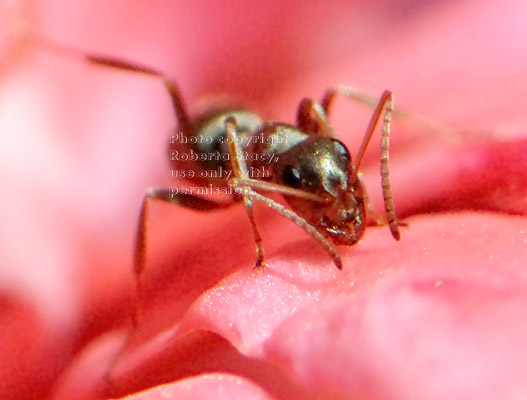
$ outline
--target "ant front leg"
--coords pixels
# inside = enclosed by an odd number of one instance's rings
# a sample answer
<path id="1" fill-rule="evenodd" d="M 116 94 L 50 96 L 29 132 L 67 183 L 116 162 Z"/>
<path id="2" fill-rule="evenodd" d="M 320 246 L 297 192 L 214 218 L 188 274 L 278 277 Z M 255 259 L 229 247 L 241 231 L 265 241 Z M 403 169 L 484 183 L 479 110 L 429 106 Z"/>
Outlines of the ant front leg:
<path id="1" fill-rule="evenodd" d="M 395 211 L 393 201 L 389 173 L 389 137 L 391 124 L 391 120 L 393 108 L 393 94 L 389 91 L 384 91 L 373 113 L 356 158 L 354 166 L 356 171 L 359 172 L 359 167 L 367 147 L 374 132 L 381 115 L 384 113 L 382 129 L 380 169 L 382 184 L 383 196 L 388 224 L 393 237 L 398 241 L 400 238 L 399 225 Z"/>
<path id="2" fill-rule="evenodd" d="M 400 238 L 399 225 L 395 211 L 393 201 L 389 173 L 389 137 L 391 124 L 391 120 L 393 108 L 393 94 L 389 91 L 384 91 L 373 113 L 369 124 L 358 152 L 354 166 L 358 173 L 360 163 L 382 113 L 384 113 L 382 129 L 380 169 L 382 184 L 383 196 L 388 224 L 393 237 L 398 241 Z"/>

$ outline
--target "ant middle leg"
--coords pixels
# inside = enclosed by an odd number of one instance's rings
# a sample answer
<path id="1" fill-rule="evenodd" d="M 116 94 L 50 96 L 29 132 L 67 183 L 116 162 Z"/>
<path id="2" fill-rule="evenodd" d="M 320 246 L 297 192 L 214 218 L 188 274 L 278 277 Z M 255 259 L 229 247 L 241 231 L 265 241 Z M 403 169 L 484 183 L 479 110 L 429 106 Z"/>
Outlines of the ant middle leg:
<path id="1" fill-rule="evenodd" d="M 378 105 L 378 97 L 352 87 L 343 85 L 338 85 L 327 90 L 323 95 L 320 105 L 328 116 L 332 105 L 337 96 L 342 96 L 363 104 L 373 109 Z M 441 138 L 455 139 L 460 137 L 461 133 L 447 126 L 445 126 L 425 117 L 400 107 L 394 107 L 392 111 L 395 118 L 407 121 L 430 132 L 434 133 Z"/>

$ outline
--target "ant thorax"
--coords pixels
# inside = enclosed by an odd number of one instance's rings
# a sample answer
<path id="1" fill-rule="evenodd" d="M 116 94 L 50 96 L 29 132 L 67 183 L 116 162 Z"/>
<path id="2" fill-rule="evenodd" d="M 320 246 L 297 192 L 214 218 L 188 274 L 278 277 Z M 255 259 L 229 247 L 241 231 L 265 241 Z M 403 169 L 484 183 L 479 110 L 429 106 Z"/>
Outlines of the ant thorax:
<path id="1" fill-rule="evenodd" d="M 234 116 L 238 124 L 238 140 L 246 158 L 247 164 L 252 164 L 253 159 L 257 156 L 251 148 L 258 139 L 255 133 L 262 124 L 262 120 L 257 114 L 243 109 L 221 108 L 212 110 L 208 110 L 196 116 L 192 122 L 190 132 L 179 132 L 171 136 L 177 140 L 170 140 L 169 147 L 170 161 L 174 167 L 183 170 L 199 170 L 197 174 L 189 180 L 197 185 L 210 184 L 224 187 L 228 186 L 228 180 L 224 177 L 231 177 L 231 164 L 229 152 L 230 138 L 226 138 L 225 119 L 229 116 Z"/>

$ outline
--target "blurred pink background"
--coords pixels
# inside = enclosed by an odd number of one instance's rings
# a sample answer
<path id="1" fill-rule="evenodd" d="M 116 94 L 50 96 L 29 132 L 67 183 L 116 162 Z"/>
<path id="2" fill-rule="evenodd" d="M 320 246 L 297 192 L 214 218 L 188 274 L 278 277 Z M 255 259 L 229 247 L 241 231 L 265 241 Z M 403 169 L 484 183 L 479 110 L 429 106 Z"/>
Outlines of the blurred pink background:
<path id="1" fill-rule="evenodd" d="M 35 33 L 80 50 L 122 57 L 156 67 L 176 78 L 191 109 L 204 94 L 229 93 L 261 112 L 264 118 L 293 122 L 299 100 L 307 96 L 319 99 L 325 88 L 342 82 L 379 95 L 385 88 L 395 92 L 396 104 L 471 135 L 468 146 L 459 148 L 431 134 L 397 121 L 393 127 L 392 176 L 395 204 L 406 218 L 431 212 L 474 209 L 487 219 L 486 211 L 501 211 L 508 215 L 525 215 L 527 202 L 525 163 L 527 117 L 525 113 L 527 52 L 526 4 L 520 1 L 390 1 L 360 2 L 337 0 L 325 5 L 317 1 L 302 1 L 249 3 L 240 1 L 77 1 L 0 1 L 0 186 L 0 360 L 0 399 L 73 398 L 75 373 L 72 365 L 95 337 L 127 327 L 133 303 L 132 248 L 140 203 L 146 188 L 169 186 L 166 145 L 170 132 L 176 127 L 170 104 L 161 84 L 153 79 L 87 65 L 31 45 L 15 29 L 23 25 Z M 145 309 L 152 309 L 144 322 L 152 336 L 179 320 L 200 295 L 239 270 L 250 277 L 254 248 L 244 212 L 240 208 L 211 216 L 159 207 L 153 212 L 151 278 L 147 277 Z M 497 235 L 484 245 L 500 244 L 510 257 L 504 267 L 512 281 L 525 283 L 525 255 L 524 216 L 495 220 L 476 220 L 471 227 L 490 225 L 483 235 Z M 351 393 L 368 398 L 420 398 L 419 393 L 434 393 L 433 385 L 417 388 L 415 397 L 403 397 L 403 388 L 416 382 L 395 379 L 397 388 L 376 392 L 365 386 L 314 378 L 296 371 L 288 375 L 291 387 L 301 387 L 306 398 L 320 394 L 332 399 L 331 386 L 346 399 Z M 283 251 L 291 236 L 308 249 L 315 246 L 289 223 L 273 216 L 270 222 L 263 222 L 268 255 L 279 254 L 274 261 L 306 258 L 305 265 L 310 266 L 312 251 Z M 370 111 L 341 99 L 333 117 L 339 135 L 355 154 Z M 527 392 L 521 371 L 488 384 L 509 399 Z M 379 204 L 378 160 L 375 149 L 367 160 L 366 178 L 375 202 Z M 522 296 L 515 300 L 511 319 L 502 323 L 520 337 L 526 322 L 515 325 L 516 311 L 527 305 Z M 438 261 L 434 266 L 470 265 L 472 255 L 453 252 L 451 258 Z M 342 250 L 348 274 L 360 267 L 355 248 Z M 325 279 L 335 277 L 330 261 L 317 253 L 313 257 Z M 474 218 L 470 213 L 444 222 L 440 216 L 423 233 L 435 226 L 447 227 Z M 180 282 L 176 291 L 171 282 L 190 273 L 173 270 L 177 268 L 194 267 L 191 288 Z M 121 395 L 147 386 L 125 384 L 114 392 Z M 504 363 L 516 372 L 525 367 L 515 359 Z M 86 395 L 77 393 L 78 398 L 102 398 L 108 392 Z M 412 263 L 394 257 L 393 267 Z M 452 399 L 464 392 L 453 384 Z M 473 373 L 474 382 L 488 375 Z M 107 360 L 91 370 L 107 368 Z M 477 390 L 467 397 L 483 398 Z M 282 235 L 272 227 L 285 226 Z M 381 242 L 390 233 L 379 233 Z M 249 390 L 257 399 L 262 393 Z M 502 389 L 515 386 L 508 394 Z"/>

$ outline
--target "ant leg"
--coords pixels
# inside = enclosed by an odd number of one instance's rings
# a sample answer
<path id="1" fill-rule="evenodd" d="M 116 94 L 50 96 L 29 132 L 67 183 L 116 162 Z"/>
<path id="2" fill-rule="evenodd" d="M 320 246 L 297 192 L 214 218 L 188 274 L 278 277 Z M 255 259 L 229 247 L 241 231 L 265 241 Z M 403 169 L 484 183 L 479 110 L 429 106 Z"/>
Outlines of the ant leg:
<path id="1" fill-rule="evenodd" d="M 382 217 L 375 209 L 371 201 L 367 192 L 366 187 L 364 184 L 363 177 L 361 172 L 357 172 L 356 175 L 358 181 L 360 182 L 362 190 L 362 197 L 364 202 L 366 206 L 367 218 L 369 223 L 371 221 L 374 225 L 379 226 L 386 226 L 386 221 Z"/>
<path id="2" fill-rule="evenodd" d="M 299 107 L 297 117 L 297 123 L 300 128 L 309 133 L 321 133 L 328 136 L 335 137 L 334 131 L 327 119 L 326 112 L 337 93 L 344 94 L 332 88 L 324 97 L 322 105 L 317 103 L 310 99 L 303 99 Z M 373 133 L 383 107 L 378 107 L 373 116 L 370 125 L 360 148 L 354 168 L 357 178 L 360 182 L 363 189 L 363 198 L 365 202 L 370 219 L 377 225 L 383 225 L 385 224 L 382 218 L 375 210 L 368 196 L 363 182 L 362 175 L 359 171 L 359 166 L 367 146 Z M 395 217 L 388 172 L 388 140 L 390 116 L 393 109 L 393 94 L 392 96 L 390 109 L 386 108 L 385 119 L 385 124 L 382 132 L 386 132 L 386 143 L 380 144 L 383 151 L 381 161 L 381 174 L 386 169 L 386 173 L 383 177 L 383 191 L 385 204 L 387 211 L 388 219 L 392 221 Z M 391 229 L 393 235 L 397 240 L 399 237 L 398 230 Z M 265 186 L 265 182 L 263 182 L 257 186 Z M 369 101 L 370 99 L 361 97 L 361 99 Z M 304 195 L 297 195 L 300 197 L 307 197 Z M 250 185 L 254 188 L 258 185 Z M 386 125 L 386 120 L 388 120 L 388 125 Z M 383 133 L 383 142 L 385 141 Z M 385 163 L 382 162 L 384 157 Z M 284 190 L 274 189 L 278 191 Z"/>
<path id="3" fill-rule="evenodd" d="M 249 218 L 253 233 L 254 240 L 256 245 L 256 252 L 257 254 L 255 264 L 255 268 L 263 267 L 266 266 L 265 259 L 265 253 L 262 240 L 258 230 L 254 219 L 253 210 L 253 203 L 251 198 L 247 196 L 243 196 L 244 204 Z"/>
<path id="4" fill-rule="evenodd" d="M 161 72 L 143 65 L 113 57 L 102 56 L 94 54 L 86 53 L 80 51 L 41 37 L 36 37 L 35 40 L 38 45 L 55 53 L 66 56 L 77 58 L 89 63 L 100 66 L 107 67 L 130 72 L 144 74 L 161 80 L 163 83 L 170 97 L 178 122 L 180 130 L 186 134 L 192 133 L 192 127 L 186 107 L 177 85 L 172 78 Z"/>
<path id="5" fill-rule="evenodd" d="M 229 141 L 229 157 L 231 161 L 231 165 L 235 178 L 241 178 L 244 176 L 248 176 L 248 171 L 246 163 L 243 158 L 242 149 L 240 148 L 237 133 L 237 121 L 232 117 L 228 117 L 225 121 L 226 136 Z M 243 194 L 243 200 L 248 217 L 252 228 L 254 240 L 256 245 L 256 255 L 255 269 L 265 265 L 265 253 L 262 240 L 255 222 L 253 212 L 253 203 L 250 197 Z"/>
<path id="6" fill-rule="evenodd" d="M 378 97 L 371 95 L 367 93 L 351 87 L 342 85 L 338 85 L 329 89 L 325 92 L 321 102 L 321 105 L 327 116 L 334 101 L 337 96 L 343 96 L 353 100 L 355 100 L 372 108 L 376 107 L 378 103 Z M 399 110 L 401 109 L 394 109 L 394 115 L 398 116 Z"/>
<path id="7" fill-rule="evenodd" d="M 224 202 L 217 202 L 191 194 L 183 193 L 175 193 L 173 189 L 148 189 L 144 197 L 142 204 L 139 218 L 134 251 L 134 273 L 136 286 L 133 312 L 131 318 L 132 325 L 131 332 L 137 332 L 140 336 L 139 321 L 142 291 L 141 282 L 141 276 L 145 268 L 146 248 L 146 239 L 147 233 L 146 224 L 148 217 L 148 209 L 150 200 L 160 200 L 171 204 L 183 206 L 198 211 L 212 211 L 221 208 L 229 207 L 232 203 Z M 112 379 L 112 372 L 131 342 L 133 335 L 129 333 L 124 345 L 111 362 L 109 367 L 105 374 L 105 378 L 108 385 L 111 385 Z"/>
<path id="8" fill-rule="evenodd" d="M 231 185 L 238 187 L 249 187 L 253 189 L 257 189 L 265 191 L 276 192 L 286 195 L 293 196 L 322 203 L 326 203 L 328 199 L 313 193 L 308 192 L 298 189 L 291 188 L 286 186 L 270 182 L 255 179 L 247 178 L 231 178 L 230 181 Z"/>
<path id="9" fill-rule="evenodd" d="M 357 178 L 360 182 L 362 187 L 362 197 L 366 206 L 368 221 L 377 226 L 387 226 L 387 222 L 375 209 L 368 195 L 366 188 L 364 184 L 362 173 L 358 172 L 357 174 Z M 399 220 L 396 220 L 399 226 L 407 227 L 408 224 Z"/>
<path id="10" fill-rule="evenodd" d="M 393 111 L 393 94 L 389 91 L 384 91 L 377 103 L 373 112 L 365 134 L 352 167 L 354 174 L 358 176 L 360 169 L 360 164 L 373 135 L 378 122 L 383 113 L 383 125 L 382 129 L 380 169 L 382 182 L 383 196 L 388 224 L 393 237 L 397 240 L 400 240 L 399 223 L 396 216 L 393 202 L 389 174 L 389 136 L 391 124 L 391 119 Z M 333 100 L 338 93 L 370 104 L 370 98 L 365 95 L 350 88 L 340 86 L 328 91 L 323 98 L 322 102 L 322 106 L 326 113 L 328 112 Z M 373 211 L 373 208 L 368 198 L 367 203 L 367 207 Z M 377 224 L 379 220 L 375 217 Z M 374 216 L 377 213 L 373 212 Z"/>
<path id="11" fill-rule="evenodd" d="M 384 112 L 381 145 L 381 172 L 384 202 L 386 214 L 391 233 L 396 240 L 400 240 L 400 233 L 398 227 L 400 225 L 397 219 L 393 203 L 389 174 L 389 137 L 392 113 L 397 113 L 401 116 L 405 115 L 401 109 L 394 110 L 393 101 L 393 94 L 389 91 L 384 91 L 381 97 L 378 101 L 371 96 L 349 87 L 341 86 L 334 87 L 336 88 L 329 89 L 323 97 L 321 104 L 326 113 L 329 113 L 329 109 L 336 95 L 342 95 L 375 107 L 367 129 L 360 147 L 353 167 L 356 174 L 358 173 L 360 165 L 366 149 L 370 141 L 382 113 Z"/>
<path id="12" fill-rule="evenodd" d="M 260 194 L 247 187 L 239 187 L 242 191 L 243 195 L 266 204 L 267 206 L 293 222 L 311 236 L 313 237 L 332 259 L 336 267 L 340 270 L 342 270 L 342 262 L 338 253 L 332 244 L 317 230 L 304 219 L 299 216 L 294 212 L 288 209 L 284 206 L 276 202 L 275 201 Z M 235 184 L 233 186 L 238 187 Z"/>
<path id="13" fill-rule="evenodd" d="M 382 130 L 380 168 L 382 182 L 383 196 L 386 214 L 391 233 L 396 240 L 400 239 L 399 227 L 393 203 L 389 173 L 389 138 L 391 119 L 393 107 L 393 94 L 389 91 L 384 91 L 373 113 L 357 155 L 353 168 L 356 175 L 359 170 L 360 165 L 366 149 L 372 137 L 381 115 L 384 113 Z"/>
<path id="14" fill-rule="evenodd" d="M 337 95 L 343 96 L 359 102 L 372 108 L 375 108 L 378 102 L 377 97 L 352 87 L 341 85 L 339 85 L 327 90 L 324 95 L 321 102 L 322 107 L 326 114 L 329 115 L 330 109 Z M 460 132 L 448 127 L 437 123 L 429 119 L 399 107 L 394 107 L 392 111 L 395 118 L 399 118 L 410 122 L 429 131 L 437 134 L 443 138 L 454 138 L 460 136 Z"/>
<path id="15" fill-rule="evenodd" d="M 134 328 L 138 328 L 138 320 L 141 291 L 141 276 L 145 268 L 146 248 L 146 239 L 147 233 L 146 224 L 148 217 L 148 207 L 150 200 L 160 200 L 168 203 L 203 212 L 212 211 L 219 209 L 226 208 L 232 205 L 232 202 L 219 202 L 194 195 L 186 193 L 180 193 L 176 192 L 172 189 L 148 189 L 142 202 L 137 231 L 134 252 L 134 271 L 136 287 L 136 306 L 132 317 L 132 321 Z"/>
<path id="16" fill-rule="evenodd" d="M 321 104 L 315 102 L 311 99 L 305 97 L 300 103 L 297 112 L 297 126 L 303 131 L 309 134 L 316 134 L 336 138 L 336 135 L 327 118 L 326 111 Z"/>

